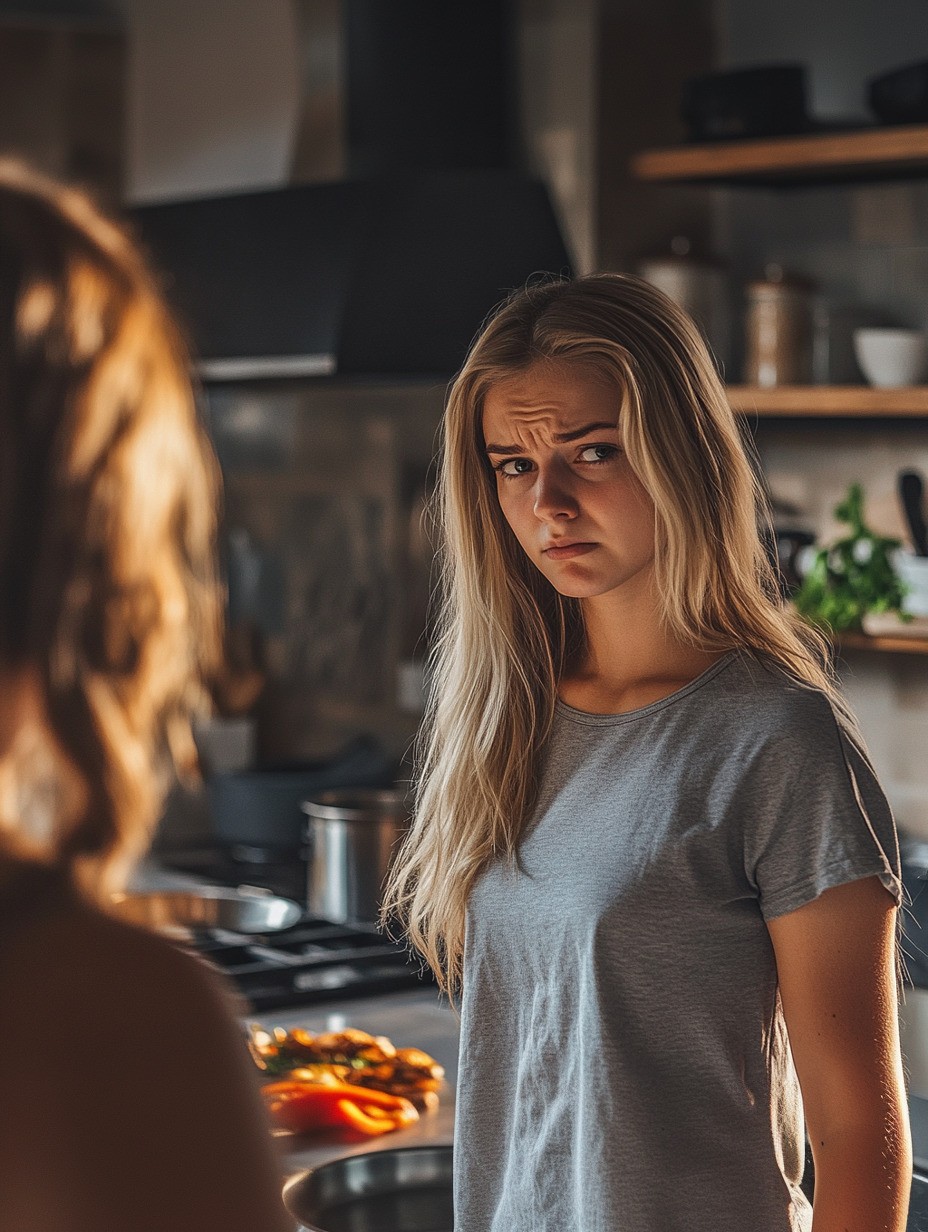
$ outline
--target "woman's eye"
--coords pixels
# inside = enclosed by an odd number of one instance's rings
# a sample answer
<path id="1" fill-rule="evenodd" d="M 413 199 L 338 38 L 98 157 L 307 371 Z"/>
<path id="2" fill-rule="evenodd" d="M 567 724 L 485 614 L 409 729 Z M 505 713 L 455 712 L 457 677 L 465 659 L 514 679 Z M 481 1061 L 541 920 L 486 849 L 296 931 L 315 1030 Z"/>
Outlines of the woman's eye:
<path id="1" fill-rule="evenodd" d="M 613 459 L 619 452 L 618 447 L 610 445 L 603 444 L 584 447 L 581 452 L 581 459 L 586 462 L 595 464 L 607 462 Z M 587 454 L 593 454 L 599 456 L 586 457 Z"/>
<path id="2" fill-rule="evenodd" d="M 597 465 L 612 461 L 621 452 L 617 446 L 605 444 L 583 446 L 579 454 L 579 460 L 586 465 Z M 495 465 L 494 470 L 505 479 L 516 479 L 529 473 L 534 465 L 529 458 L 511 458 Z"/>
<path id="3" fill-rule="evenodd" d="M 514 459 L 509 459 L 495 466 L 494 470 L 505 478 L 516 478 L 526 473 L 531 464 L 529 460 L 524 458 L 516 458 Z M 525 470 L 519 469 L 507 469 L 510 468 L 518 468 L 525 467 Z"/>

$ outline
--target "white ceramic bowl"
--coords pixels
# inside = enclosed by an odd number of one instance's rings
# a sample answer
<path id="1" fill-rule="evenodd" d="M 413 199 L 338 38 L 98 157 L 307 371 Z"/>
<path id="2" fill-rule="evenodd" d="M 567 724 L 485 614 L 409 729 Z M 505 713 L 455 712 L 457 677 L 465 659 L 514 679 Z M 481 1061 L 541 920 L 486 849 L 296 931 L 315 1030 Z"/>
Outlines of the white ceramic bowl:
<path id="1" fill-rule="evenodd" d="M 853 342 L 855 354 L 860 367 L 870 384 L 877 387 L 889 387 L 910 386 L 918 383 L 924 377 L 928 355 L 928 337 L 921 331 L 907 329 L 867 327 L 856 329 L 853 333 Z"/>
<path id="2" fill-rule="evenodd" d="M 915 616 L 922 617 L 928 616 L 928 557 L 920 557 L 907 550 L 897 550 L 893 557 L 893 564 L 899 576 L 909 589 L 902 603 L 902 610 Z"/>

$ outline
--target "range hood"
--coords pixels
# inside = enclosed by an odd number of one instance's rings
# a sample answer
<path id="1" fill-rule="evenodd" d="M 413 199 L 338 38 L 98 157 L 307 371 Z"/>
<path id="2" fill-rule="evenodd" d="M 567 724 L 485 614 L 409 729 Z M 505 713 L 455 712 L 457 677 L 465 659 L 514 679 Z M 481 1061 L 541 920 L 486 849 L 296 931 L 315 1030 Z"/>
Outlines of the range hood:
<path id="1" fill-rule="evenodd" d="M 537 275 L 570 273 L 570 262 L 546 188 L 520 170 L 514 0 L 470 0 L 465 6 L 416 0 L 294 0 L 300 14 L 305 87 L 291 183 L 283 188 L 140 206 L 131 212 L 139 234 L 167 279 L 167 293 L 185 322 L 206 379 L 333 375 L 452 375 L 489 310 L 507 293 Z"/>
<path id="2" fill-rule="evenodd" d="M 336 375 L 451 375 L 460 365 L 470 342 L 489 310 L 508 292 L 538 273 L 568 273 L 570 262 L 544 185 L 510 170 L 424 171 L 403 176 L 308 185 L 136 207 L 132 219 L 167 281 L 166 291 L 190 333 L 204 380 Z"/>

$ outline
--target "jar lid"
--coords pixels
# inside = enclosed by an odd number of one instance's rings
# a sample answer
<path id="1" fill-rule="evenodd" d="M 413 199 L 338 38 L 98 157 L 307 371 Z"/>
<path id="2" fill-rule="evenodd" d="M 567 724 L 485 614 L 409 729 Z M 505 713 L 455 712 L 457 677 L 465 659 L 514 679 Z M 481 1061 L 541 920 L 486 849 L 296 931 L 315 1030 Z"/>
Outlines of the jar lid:
<path id="1" fill-rule="evenodd" d="M 747 287 L 748 291 L 757 291 L 809 293 L 815 290 L 817 284 L 811 279 L 791 272 L 787 272 L 781 264 L 776 262 L 768 262 L 764 268 L 764 277 L 748 282 Z"/>
<path id="2" fill-rule="evenodd" d="M 639 269 L 647 267 L 684 268 L 699 268 L 709 270 L 725 270 L 726 262 L 720 258 L 709 255 L 694 255 L 689 237 L 677 235 L 670 242 L 670 251 L 651 252 L 640 257 L 636 262 Z"/>

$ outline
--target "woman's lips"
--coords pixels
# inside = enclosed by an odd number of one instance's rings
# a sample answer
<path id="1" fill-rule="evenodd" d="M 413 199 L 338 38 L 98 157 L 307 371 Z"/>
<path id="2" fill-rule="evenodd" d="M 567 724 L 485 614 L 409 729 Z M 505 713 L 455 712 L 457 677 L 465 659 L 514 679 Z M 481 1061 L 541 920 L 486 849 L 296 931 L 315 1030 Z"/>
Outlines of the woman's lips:
<path id="1" fill-rule="evenodd" d="M 544 550 L 544 554 L 550 558 L 556 560 L 569 558 L 585 554 L 593 550 L 597 545 L 593 543 L 577 543 L 561 547 L 551 547 Z"/>

